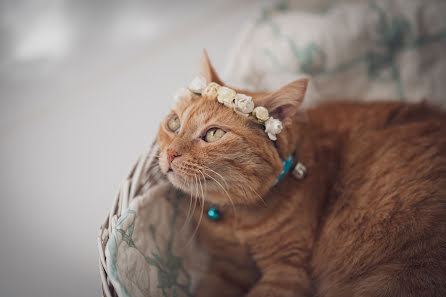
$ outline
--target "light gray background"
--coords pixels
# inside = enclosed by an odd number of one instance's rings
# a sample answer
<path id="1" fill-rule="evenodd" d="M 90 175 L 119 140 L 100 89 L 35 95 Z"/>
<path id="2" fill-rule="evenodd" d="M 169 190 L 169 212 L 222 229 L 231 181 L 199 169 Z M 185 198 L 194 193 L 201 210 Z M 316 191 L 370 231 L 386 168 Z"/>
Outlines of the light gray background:
<path id="1" fill-rule="evenodd" d="M 193 77 L 202 49 L 206 48 L 218 70 L 223 70 L 232 43 L 246 20 L 256 17 L 268 1 L 231 0 L 161 1 L 14 0 L 0 2 L 0 136 L 1 142 L 0 161 L 2 172 L 0 182 L 0 297 L 53 296 L 100 296 L 100 286 L 96 240 L 97 230 L 105 217 L 120 183 L 137 157 L 153 139 L 159 122 L 172 103 L 170 95 Z M 313 6 L 325 1 L 303 1 L 302 5 Z"/>

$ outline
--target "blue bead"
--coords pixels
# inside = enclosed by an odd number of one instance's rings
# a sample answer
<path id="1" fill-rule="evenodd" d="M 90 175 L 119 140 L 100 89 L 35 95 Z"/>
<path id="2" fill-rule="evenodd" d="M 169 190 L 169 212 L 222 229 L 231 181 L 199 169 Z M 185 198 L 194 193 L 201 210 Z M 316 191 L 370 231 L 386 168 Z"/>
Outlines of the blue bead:
<path id="1" fill-rule="evenodd" d="M 283 166 L 283 168 L 281 172 L 274 185 L 281 181 L 288 173 L 290 169 L 294 159 L 293 155 L 290 155 L 288 159 L 284 160 L 282 160 Z"/>
<path id="2" fill-rule="evenodd" d="M 207 213 L 208 217 L 212 220 L 218 220 L 220 217 L 220 213 L 218 209 L 214 206 L 211 206 Z"/>

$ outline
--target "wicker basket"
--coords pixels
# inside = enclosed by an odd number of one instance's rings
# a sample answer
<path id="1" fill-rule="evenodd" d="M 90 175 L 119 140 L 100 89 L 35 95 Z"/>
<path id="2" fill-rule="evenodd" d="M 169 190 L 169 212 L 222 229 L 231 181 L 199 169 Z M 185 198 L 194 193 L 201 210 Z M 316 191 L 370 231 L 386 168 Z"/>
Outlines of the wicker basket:
<path id="1" fill-rule="evenodd" d="M 148 151 L 141 155 L 128 176 L 123 182 L 113 203 L 109 213 L 105 219 L 104 223 L 100 226 L 97 239 L 99 254 L 99 268 L 102 284 L 103 297 L 113 297 L 118 296 L 108 276 L 105 254 L 105 249 L 112 229 L 116 224 L 118 219 L 127 208 L 130 202 L 153 186 L 166 179 L 160 172 L 157 163 L 158 148 L 156 142 L 153 142 Z"/>

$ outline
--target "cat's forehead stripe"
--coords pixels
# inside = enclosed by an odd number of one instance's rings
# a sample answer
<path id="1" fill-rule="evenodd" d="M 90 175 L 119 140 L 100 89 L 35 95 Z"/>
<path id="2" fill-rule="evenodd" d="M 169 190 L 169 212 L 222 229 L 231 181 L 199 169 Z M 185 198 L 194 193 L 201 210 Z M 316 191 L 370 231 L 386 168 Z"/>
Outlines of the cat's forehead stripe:
<path id="1" fill-rule="evenodd" d="M 211 112 L 210 111 L 207 115 L 207 116 L 204 121 L 205 124 L 206 122 L 206 124 L 213 118 L 214 114 Z"/>
<path id="2" fill-rule="evenodd" d="M 193 105 L 188 105 L 187 107 L 183 109 L 180 115 L 180 118 L 184 125 L 185 123 L 186 125 L 186 122 L 189 118 L 189 112 L 190 114 L 192 107 L 193 109 Z"/>
<path id="3" fill-rule="evenodd" d="M 185 109 L 180 117 L 182 121 L 184 126 L 186 126 L 192 121 L 196 123 L 200 123 L 203 116 L 204 115 L 200 114 L 198 108 L 199 110 L 200 106 L 199 104 L 191 104 Z"/>
<path id="4" fill-rule="evenodd" d="M 199 104 L 192 104 L 188 106 L 181 112 L 180 118 L 183 123 L 183 125 L 187 125 L 192 121 L 200 125 L 207 124 L 211 119 L 215 118 L 215 113 L 214 113 L 209 110 L 206 111 L 208 112 L 202 112 L 205 108 Z"/>

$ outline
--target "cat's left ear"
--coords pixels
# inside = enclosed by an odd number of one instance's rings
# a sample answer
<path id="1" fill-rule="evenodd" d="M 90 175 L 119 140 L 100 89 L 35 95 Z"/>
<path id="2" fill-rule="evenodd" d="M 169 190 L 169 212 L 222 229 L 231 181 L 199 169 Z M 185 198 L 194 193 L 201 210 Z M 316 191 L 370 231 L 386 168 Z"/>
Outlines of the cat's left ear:
<path id="1" fill-rule="evenodd" d="M 202 58 L 201 58 L 199 70 L 199 74 L 205 78 L 207 78 L 206 79 L 208 83 L 213 82 L 217 83 L 220 85 L 224 85 L 223 83 L 218 76 L 211 63 L 208 55 L 206 50 L 203 50 Z"/>
<path id="2" fill-rule="evenodd" d="M 263 97 L 258 98 L 255 100 L 256 106 L 263 106 L 269 111 L 270 115 L 277 119 L 281 120 L 284 125 L 290 124 L 295 117 L 297 116 L 299 107 L 303 102 L 307 87 L 308 83 L 308 79 L 303 79 L 297 80 L 282 87 L 276 91 L 267 95 Z"/>

